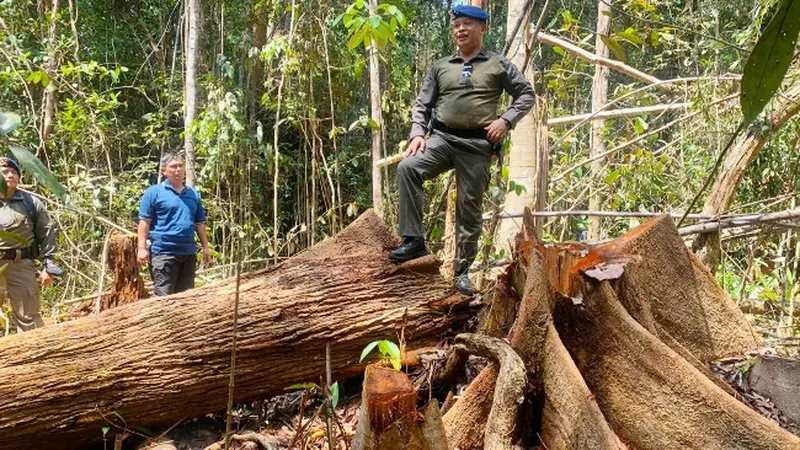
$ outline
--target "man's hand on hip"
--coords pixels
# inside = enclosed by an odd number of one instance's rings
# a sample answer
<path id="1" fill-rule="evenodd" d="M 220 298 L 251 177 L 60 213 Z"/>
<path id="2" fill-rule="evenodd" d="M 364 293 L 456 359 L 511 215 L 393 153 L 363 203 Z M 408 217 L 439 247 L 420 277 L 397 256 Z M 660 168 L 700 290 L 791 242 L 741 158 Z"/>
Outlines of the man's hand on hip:
<path id="1" fill-rule="evenodd" d="M 147 249 L 139 248 L 137 251 L 137 259 L 139 263 L 143 265 L 147 263 L 149 258 L 149 253 Z"/>
<path id="2" fill-rule="evenodd" d="M 426 143 L 424 136 L 415 136 L 409 143 L 405 152 L 404 153 L 404 157 L 414 156 L 418 152 L 424 152 Z"/>
<path id="3" fill-rule="evenodd" d="M 502 141 L 506 136 L 508 134 L 509 128 L 508 124 L 506 120 L 502 118 L 498 118 L 492 122 L 484 128 L 487 132 L 487 138 L 492 144 L 496 144 Z"/>

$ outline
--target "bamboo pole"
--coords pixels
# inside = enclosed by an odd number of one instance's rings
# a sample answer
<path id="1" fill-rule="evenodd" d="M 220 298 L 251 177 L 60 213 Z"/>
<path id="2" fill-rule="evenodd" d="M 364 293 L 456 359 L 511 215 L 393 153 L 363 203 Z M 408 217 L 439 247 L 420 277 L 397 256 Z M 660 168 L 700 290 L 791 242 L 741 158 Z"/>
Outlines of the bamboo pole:
<path id="1" fill-rule="evenodd" d="M 595 64 L 607 67 L 618 72 L 649 84 L 657 85 L 658 89 L 669 91 L 673 91 L 672 87 L 661 82 L 663 81 L 621 62 L 598 56 L 577 46 L 567 41 L 547 33 L 541 32 L 536 37 L 536 41 L 549 45 L 559 47 L 569 53 L 579 57 Z"/>
<path id="2" fill-rule="evenodd" d="M 663 104 L 641 107 L 635 107 L 604 111 L 594 114 L 590 113 L 568 116 L 552 118 L 547 121 L 547 126 L 556 126 L 565 125 L 582 122 L 590 118 L 607 120 L 611 119 L 633 117 L 671 111 L 680 111 L 692 107 L 692 102 L 685 102 L 687 103 Z"/>

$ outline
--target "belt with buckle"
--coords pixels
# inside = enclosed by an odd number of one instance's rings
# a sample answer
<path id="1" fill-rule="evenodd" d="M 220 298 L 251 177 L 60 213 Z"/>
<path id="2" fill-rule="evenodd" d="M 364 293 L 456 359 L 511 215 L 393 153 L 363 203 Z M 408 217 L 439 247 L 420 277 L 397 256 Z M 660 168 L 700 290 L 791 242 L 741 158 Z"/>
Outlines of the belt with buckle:
<path id="1" fill-rule="evenodd" d="M 19 259 L 28 259 L 32 258 L 31 250 L 28 248 L 24 248 L 22 249 L 0 249 L 0 259 L 7 260 L 16 260 L 19 251 Z"/>
<path id="2" fill-rule="evenodd" d="M 449 127 L 442 122 L 434 118 L 432 121 L 432 128 L 439 131 L 453 135 L 457 137 L 470 139 L 472 138 L 487 139 L 487 132 L 482 128 L 472 128 L 462 129 Z"/>

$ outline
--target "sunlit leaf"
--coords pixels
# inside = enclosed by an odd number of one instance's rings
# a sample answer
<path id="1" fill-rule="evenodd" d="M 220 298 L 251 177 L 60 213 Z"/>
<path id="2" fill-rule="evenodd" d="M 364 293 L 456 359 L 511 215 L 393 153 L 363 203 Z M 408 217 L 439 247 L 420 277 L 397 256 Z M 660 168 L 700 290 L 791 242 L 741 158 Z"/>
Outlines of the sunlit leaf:
<path id="1" fill-rule="evenodd" d="M 741 93 L 740 100 L 745 123 L 749 124 L 758 116 L 780 86 L 793 58 L 794 51 L 800 29 L 800 0 L 783 0 L 761 36 L 756 43 L 745 65 L 741 83 Z"/>
<path id="2" fill-rule="evenodd" d="M 395 359 L 400 359 L 400 350 L 397 344 L 391 341 L 387 341 L 388 355 Z"/>
<path id="3" fill-rule="evenodd" d="M 10 148 L 14 156 L 22 168 L 26 171 L 32 174 L 34 178 L 52 193 L 62 200 L 65 199 L 67 192 L 65 188 L 33 153 L 21 147 L 12 145 Z"/>
<path id="4" fill-rule="evenodd" d="M 634 125 L 636 132 L 640 135 L 644 133 L 648 130 L 649 126 L 647 122 L 641 117 L 635 117 L 634 120 Z"/>
<path id="5" fill-rule="evenodd" d="M 21 121 L 20 116 L 14 113 L 6 112 L 0 112 L 0 136 L 6 135 L 10 133 L 18 127 Z"/>
<path id="6" fill-rule="evenodd" d="M 618 170 L 614 170 L 606 176 L 605 181 L 606 185 L 611 185 L 621 176 L 621 172 Z"/>
<path id="7" fill-rule="evenodd" d="M 334 382 L 329 388 L 329 390 L 331 398 L 331 407 L 335 409 L 337 407 L 340 395 L 338 382 Z"/>
<path id="8" fill-rule="evenodd" d="M 625 30 L 620 32 L 615 33 L 618 38 L 625 40 L 635 45 L 639 45 L 643 44 L 643 40 L 635 29 L 629 27 Z"/>
<path id="9" fill-rule="evenodd" d="M 374 341 L 370 343 L 363 349 L 359 362 L 363 362 L 363 361 L 376 346 L 378 346 L 381 341 Z"/>
<path id="10" fill-rule="evenodd" d="M 627 58 L 625 51 L 617 40 L 610 36 L 600 35 L 601 40 L 605 44 L 618 60 L 622 62 L 626 62 Z"/>

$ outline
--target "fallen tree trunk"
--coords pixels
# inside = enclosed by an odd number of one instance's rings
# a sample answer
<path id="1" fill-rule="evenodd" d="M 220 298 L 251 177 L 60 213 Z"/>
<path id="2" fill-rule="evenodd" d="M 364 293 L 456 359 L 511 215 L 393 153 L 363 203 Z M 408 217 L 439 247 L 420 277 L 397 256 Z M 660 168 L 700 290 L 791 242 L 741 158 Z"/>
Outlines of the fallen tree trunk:
<path id="1" fill-rule="evenodd" d="M 235 283 L 231 280 L 167 297 L 141 300 L 88 317 L 0 340 L 0 441 L 4 450 L 28 449 L 33 441 L 41 448 L 70 448 L 101 439 L 103 425 L 116 430 L 168 423 L 226 408 L 230 357 L 232 312 Z M 333 375 L 340 378 L 360 373 L 364 367 L 357 362 L 362 347 L 379 337 L 393 339 L 403 331 L 408 349 L 435 344 L 452 325 L 472 315 L 465 303 L 438 274 L 438 266 L 429 259 L 398 266 L 389 265 L 386 250 L 397 245 L 397 239 L 371 210 L 337 235 L 274 267 L 241 277 L 235 397 L 237 403 L 281 393 L 287 385 L 317 380 L 325 367 L 325 342 L 331 342 Z"/>

